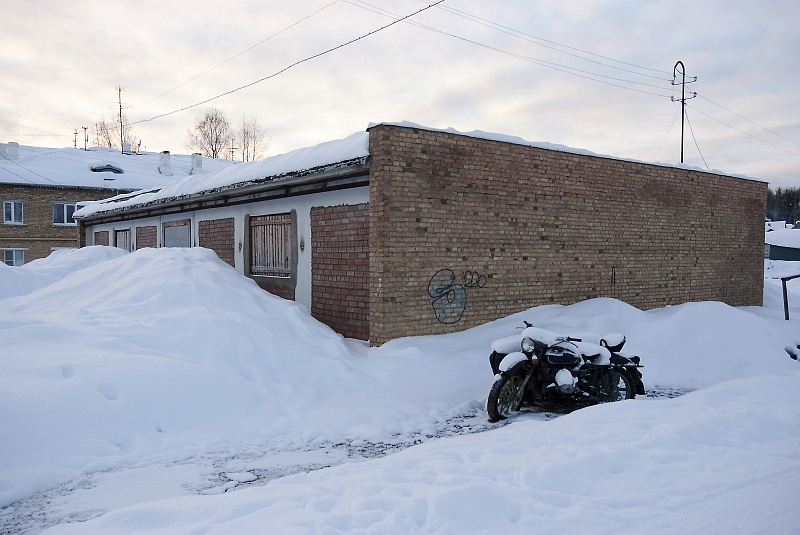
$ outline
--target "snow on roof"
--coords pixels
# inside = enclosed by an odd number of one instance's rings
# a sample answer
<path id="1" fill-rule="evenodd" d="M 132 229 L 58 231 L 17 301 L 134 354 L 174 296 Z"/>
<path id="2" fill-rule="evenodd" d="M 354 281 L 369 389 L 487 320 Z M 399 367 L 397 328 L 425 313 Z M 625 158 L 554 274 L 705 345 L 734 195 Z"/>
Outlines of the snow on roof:
<path id="1" fill-rule="evenodd" d="M 786 221 L 769 221 L 765 223 L 765 231 L 769 232 L 777 230 L 783 230 L 790 227 L 792 225 L 788 225 Z"/>
<path id="2" fill-rule="evenodd" d="M 765 233 L 765 243 L 770 245 L 800 249 L 800 230 L 790 229 L 783 230 L 775 230 Z"/>
<path id="3" fill-rule="evenodd" d="M 715 169 L 710 170 L 684 164 L 672 164 L 660 162 L 650 162 L 595 153 L 585 149 L 570 147 L 565 145 L 546 142 L 532 142 L 516 136 L 488 132 L 477 130 L 469 132 L 462 132 L 452 128 L 440 129 L 430 128 L 406 121 L 394 122 L 370 123 L 370 127 L 381 125 L 388 125 L 397 126 L 449 133 L 471 137 L 522 145 L 549 150 L 597 157 L 664 167 L 669 167 L 728 176 L 760 182 L 768 182 L 761 179 L 739 174 L 734 174 Z"/>
<path id="4" fill-rule="evenodd" d="M 155 152 L 144 152 L 125 154 L 112 148 L 93 147 L 86 150 L 74 148 L 49 148 L 19 145 L 18 159 L 0 158 L 0 184 L 14 184 L 59 187 L 96 188 L 109 188 L 123 190 L 138 190 L 146 188 L 159 188 L 191 172 L 191 155 L 170 154 L 170 165 L 173 176 L 161 175 L 158 169 L 161 153 Z M 233 165 L 229 160 L 203 158 L 203 174 L 210 174 Z"/>
<path id="5" fill-rule="evenodd" d="M 368 155 L 368 132 L 362 131 L 351 135 L 343 139 L 325 142 L 311 147 L 303 148 L 254 162 L 239 164 L 202 177 L 189 176 L 181 179 L 172 181 L 161 189 L 122 199 L 118 197 L 101 201 L 89 203 L 74 213 L 77 218 L 86 217 L 94 214 L 115 211 L 134 206 L 140 206 L 230 189 L 261 182 L 267 182 L 317 169 L 335 167 L 339 164 L 365 159 Z"/>
<path id="6" fill-rule="evenodd" d="M 78 219 L 97 214 L 119 211 L 136 206 L 142 206 L 199 196 L 258 183 L 270 182 L 325 168 L 329 168 L 367 158 L 369 154 L 369 131 L 362 131 L 353 134 L 343 139 L 325 142 L 314 146 L 298 149 L 260 161 L 241 164 L 201 178 L 189 177 L 171 182 L 158 191 L 153 191 L 122 199 L 118 197 L 89 203 L 74 213 Z M 433 129 L 410 122 L 393 122 L 370 123 L 368 129 L 381 125 L 395 126 L 443 132 L 563 152 L 641 163 L 645 162 L 596 154 L 590 151 L 546 142 L 530 142 L 519 137 L 480 131 L 462 132 L 452 129 Z M 680 168 L 757 180 L 749 177 L 734 175 L 715 170 L 709 171 L 681 164 L 677 165 L 654 163 L 659 166 Z"/>

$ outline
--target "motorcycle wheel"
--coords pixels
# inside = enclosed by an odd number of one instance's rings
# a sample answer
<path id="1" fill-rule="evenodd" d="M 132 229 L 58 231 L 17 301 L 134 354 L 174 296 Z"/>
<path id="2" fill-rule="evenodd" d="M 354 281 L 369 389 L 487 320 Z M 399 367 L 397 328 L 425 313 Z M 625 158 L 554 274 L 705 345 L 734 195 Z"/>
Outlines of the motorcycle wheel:
<path id="1" fill-rule="evenodd" d="M 529 363 L 521 362 L 502 374 L 493 384 L 488 397 L 486 407 L 490 423 L 505 419 L 514 412 L 518 411 L 523 401 L 524 395 L 523 383 Z"/>
<path id="2" fill-rule="evenodd" d="M 633 381 L 627 371 L 619 369 L 609 369 L 606 373 L 602 374 L 599 380 L 597 392 L 599 400 L 602 403 L 619 401 L 627 399 L 634 399 L 635 393 Z"/>

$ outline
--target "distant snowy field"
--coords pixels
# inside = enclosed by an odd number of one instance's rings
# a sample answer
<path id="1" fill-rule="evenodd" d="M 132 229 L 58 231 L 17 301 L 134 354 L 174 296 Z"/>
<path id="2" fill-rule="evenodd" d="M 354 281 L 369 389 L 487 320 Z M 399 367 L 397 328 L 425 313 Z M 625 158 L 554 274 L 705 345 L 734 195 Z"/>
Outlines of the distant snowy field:
<path id="1" fill-rule="evenodd" d="M 692 303 L 644 312 L 614 299 L 596 299 L 572 305 L 539 307 L 457 334 L 398 339 L 377 348 L 342 338 L 293 303 L 269 295 L 204 249 L 146 249 L 130 254 L 106 246 L 59 252 L 16 269 L 0 264 L 0 413 L 0 533 L 101 534 L 279 533 L 284 534 L 368 533 L 372 534 L 577 533 L 798 533 L 800 524 L 800 367 L 785 351 L 800 345 L 800 278 L 789 283 L 792 321 L 784 321 L 780 280 L 771 277 L 800 270 L 800 263 L 766 262 L 764 307 L 733 308 L 717 302 Z M 678 397 L 649 397 L 592 407 L 562 416 L 526 412 L 506 424 L 487 424 L 483 406 L 492 378 L 487 358 L 491 340 L 511 334 L 525 320 L 554 331 L 625 332 L 628 351 L 642 356 L 645 385 L 652 391 L 686 393 Z"/>

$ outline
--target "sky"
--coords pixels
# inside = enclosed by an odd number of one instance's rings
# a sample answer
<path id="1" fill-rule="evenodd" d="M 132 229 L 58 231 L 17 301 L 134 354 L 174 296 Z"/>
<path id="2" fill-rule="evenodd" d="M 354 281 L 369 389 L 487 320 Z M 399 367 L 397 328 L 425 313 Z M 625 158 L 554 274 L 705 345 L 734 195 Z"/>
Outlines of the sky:
<path id="1" fill-rule="evenodd" d="M 218 108 L 235 124 L 245 117 L 258 120 L 269 138 L 268 156 L 342 137 L 366 129 L 370 123 L 408 121 L 433 128 L 494 132 L 648 162 L 679 163 L 681 159 L 681 104 L 681 65 L 685 66 L 688 96 L 683 138 L 684 162 L 690 166 L 761 178 L 775 187 L 800 186 L 800 32 L 800 4 L 792 0 L 691 2 L 687 0 L 549 2 L 446 0 L 433 6 L 422 0 L 340 0 L 207 2 L 142 1 L 20 2 L 1 0 L 3 46 L 0 50 L 0 142 L 16 141 L 24 145 L 63 147 L 83 144 L 83 125 L 91 129 L 102 117 L 109 121 L 119 114 L 119 99 L 145 151 L 189 152 L 187 133 L 210 107 Z"/>

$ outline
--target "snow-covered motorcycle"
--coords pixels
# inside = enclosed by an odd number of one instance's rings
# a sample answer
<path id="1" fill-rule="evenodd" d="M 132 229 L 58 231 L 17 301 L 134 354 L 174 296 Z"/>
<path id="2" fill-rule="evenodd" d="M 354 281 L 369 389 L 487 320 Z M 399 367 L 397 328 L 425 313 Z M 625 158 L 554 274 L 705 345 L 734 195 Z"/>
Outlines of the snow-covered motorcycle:
<path id="1" fill-rule="evenodd" d="M 565 405 L 582 406 L 634 398 L 636 394 L 644 395 L 645 391 L 640 370 L 640 357 L 626 356 L 620 352 L 625 342 L 624 334 L 613 333 L 600 337 L 592 333 L 583 333 L 579 336 L 564 336 L 526 323 L 522 333 L 493 341 L 490 362 L 495 378 L 489 394 L 486 406 L 490 422 L 495 422 L 506 418 L 525 404 L 533 406 Z"/>

